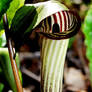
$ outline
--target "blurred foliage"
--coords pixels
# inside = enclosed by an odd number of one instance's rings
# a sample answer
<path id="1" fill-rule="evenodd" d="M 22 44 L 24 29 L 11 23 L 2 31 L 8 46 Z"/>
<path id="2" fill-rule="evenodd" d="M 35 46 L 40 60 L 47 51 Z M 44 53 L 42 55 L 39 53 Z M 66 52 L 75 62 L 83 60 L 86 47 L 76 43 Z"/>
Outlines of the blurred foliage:
<path id="1" fill-rule="evenodd" d="M 4 76 L 9 84 L 11 88 L 14 92 L 17 92 L 16 86 L 13 73 L 10 60 L 8 50 L 8 48 L 0 48 L 0 64 L 1 70 Z M 17 53 L 16 58 L 16 62 L 19 69 L 19 58 Z M 20 72 L 19 70 L 20 78 L 22 81 L 22 77 Z"/>
<path id="2" fill-rule="evenodd" d="M 85 4 L 90 4 L 92 1 L 92 0 L 83 0 Z"/>
<path id="3" fill-rule="evenodd" d="M 4 29 L 3 20 L 3 18 L 1 18 L 0 25 L 0 31 Z"/>
<path id="4" fill-rule="evenodd" d="M 89 66 L 90 65 L 91 78 L 90 78 L 92 82 L 92 4 L 85 18 L 84 25 L 83 32 L 85 36 L 85 45 L 86 43 L 87 50 L 86 54 L 90 62 Z"/>
<path id="5" fill-rule="evenodd" d="M 69 39 L 69 43 L 68 48 L 71 48 L 73 43 L 75 39 L 75 37 L 73 37 Z"/>
<path id="6" fill-rule="evenodd" d="M 4 30 L 1 30 L 0 33 L 0 47 L 4 47 L 6 44 L 6 39 Z"/>
<path id="7" fill-rule="evenodd" d="M 0 83 L 0 92 L 2 92 L 4 88 L 4 84 Z"/>

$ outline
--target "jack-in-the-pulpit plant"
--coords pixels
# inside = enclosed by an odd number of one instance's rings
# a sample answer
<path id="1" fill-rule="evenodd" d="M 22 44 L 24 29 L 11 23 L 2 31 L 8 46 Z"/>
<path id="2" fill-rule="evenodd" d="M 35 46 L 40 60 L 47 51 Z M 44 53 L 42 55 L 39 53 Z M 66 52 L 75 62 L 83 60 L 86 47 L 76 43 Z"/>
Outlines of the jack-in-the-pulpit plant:
<path id="1" fill-rule="evenodd" d="M 42 92 L 62 92 L 62 85 L 63 75 L 64 63 L 67 49 L 68 45 L 69 38 L 75 34 L 76 34 L 76 33 L 79 29 L 80 23 L 78 24 L 79 17 L 74 13 L 68 10 L 64 10 L 64 8 L 62 8 L 62 10 L 58 12 L 57 12 L 54 14 L 43 20 L 41 24 L 40 30 L 39 30 L 41 34 L 42 34 L 47 37 L 43 37 L 42 44 L 41 57 L 42 61 L 41 76 L 41 87 Z M 51 39 L 48 39 L 49 38 Z"/>
<path id="2" fill-rule="evenodd" d="M 62 92 L 62 85 L 63 71 L 65 58 L 68 44 L 69 38 L 73 36 L 79 31 L 80 25 L 80 19 L 78 15 L 75 12 L 71 11 L 62 4 L 57 1 L 51 0 L 53 1 L 42 2 L 44 3 L 31 4 L 27 4 L 25 5 L 17 11 L 13 20 L 12 23 L 10 30 L 11 32 L 11 37 L 12 39 L 15 43 L 15 47 L 18 48 L 20 48 L 19 47 L 23 41 L 26 41 L 26 39 L 31 33 L 33 31 L 37 32 L 43 35 L 41 53 L 42 66 L 41 69 L 41 91 L 44 92 Z"/>

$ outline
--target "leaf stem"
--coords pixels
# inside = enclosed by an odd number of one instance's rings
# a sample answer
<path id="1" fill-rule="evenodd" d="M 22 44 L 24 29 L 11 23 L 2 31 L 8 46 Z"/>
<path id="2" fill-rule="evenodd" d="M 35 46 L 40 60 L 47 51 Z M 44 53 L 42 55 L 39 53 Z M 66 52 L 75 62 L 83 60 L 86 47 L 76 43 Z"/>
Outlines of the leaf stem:
<path id="1" fill-rule="evenodd" d="M 11 62 L 11 64 L 14 76 L 15 82 L 16 82 L 17 92 L 23 92 L 22 86 L 21 83 L 19 76 L 18 69 L 16 63 L 16 61 L 14 57 L 15 56 L 14 53 L 14 49 L 12 45 L 12 41 L 9 35 L 9 30 L 10 32 L 8 25 L 7 15 L 5 13 L 3 19 L 5 31 L 7 42 L 9 54 Z"/>

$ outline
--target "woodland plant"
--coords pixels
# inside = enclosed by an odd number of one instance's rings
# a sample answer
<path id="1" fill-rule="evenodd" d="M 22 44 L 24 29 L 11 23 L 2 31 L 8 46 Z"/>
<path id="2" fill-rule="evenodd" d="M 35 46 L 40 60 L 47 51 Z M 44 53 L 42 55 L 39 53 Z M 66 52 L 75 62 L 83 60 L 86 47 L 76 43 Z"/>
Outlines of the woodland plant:
<path id="1" fill-rule="evenodd" d="M 11 24 L 10 29 L 7 23 L 7 18 L 5 14 L 4 19 L 4 24 L 6 32 L 6 38 L 8 43 L 8 47 L 10 52 L 9 54 L 13 54 L 11 56 L 11 61 L 16 59 L 14 57 L 15 53 L 13 51 L 13 46 L 14 46 L 17 52 L 18 50 L 18 49 L 28 38 L 33 31 L 34 31 L 40 34 L 41 39 L 42 37 L 41 52 L 41 58 L 42 62 L 41 69 L 41 91 L 44 92 L 62 92 L 62 85 L 63 71 L 65 58 L 69 40 L 69 38 L 73 36 L 79 31 L 80 25 L 80 17 L 74 12 L 70 10 L 62 4 L 57 1 L 53 0 L 47 2 L 32 4 L 26 4 L 19 9 L 16 12 Z M 19 91 L 20 89 L 17 85 L 17 90 L 19 92 L 23 92 L 21 91 L 23 90 Z M 12 44 L 12 40 L 14 43 L 14 45 L 13 45 Z M 13 64 L 15 62 L 14 60 Z M 9 43 L 10 41 L 11 43 Z M 12 51 L 11 49 L 12 47 Z M 13 66 L 12 68 L 14 68 Z M 17 71 L 16 73 L 18 73 Z M 15 83 L 17 84 L 17 82 Z M 14 71 L 13 72 L 14 74 Z M 16 75 L 15 76 L 16 78 Z"/>

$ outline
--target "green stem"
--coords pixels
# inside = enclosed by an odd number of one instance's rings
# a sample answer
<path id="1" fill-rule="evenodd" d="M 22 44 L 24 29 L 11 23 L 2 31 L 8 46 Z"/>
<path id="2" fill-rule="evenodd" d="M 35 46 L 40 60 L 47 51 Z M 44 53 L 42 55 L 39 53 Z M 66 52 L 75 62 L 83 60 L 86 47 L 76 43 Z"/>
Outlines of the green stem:
<path id="1" fill-rule="evenodd" d="M 69 39 L 68 41 L 68 39 L 66 40 L 53 40 L 44 38 L 43 40 L 42 47 L 42 53 L 41 51 L 42 57 L 41 56 L 42 60 L 42 67 L 41 71 L 42 69 L 41 74 L 41 88 L 42 92 L 62 92 L 62 87 L 63 71 L 65 58 L 68 44 Z"/>

